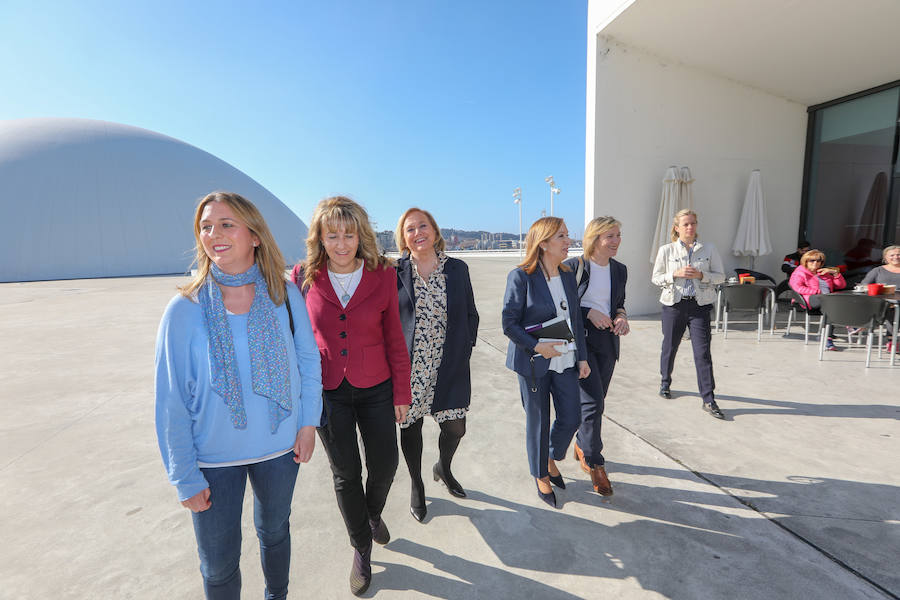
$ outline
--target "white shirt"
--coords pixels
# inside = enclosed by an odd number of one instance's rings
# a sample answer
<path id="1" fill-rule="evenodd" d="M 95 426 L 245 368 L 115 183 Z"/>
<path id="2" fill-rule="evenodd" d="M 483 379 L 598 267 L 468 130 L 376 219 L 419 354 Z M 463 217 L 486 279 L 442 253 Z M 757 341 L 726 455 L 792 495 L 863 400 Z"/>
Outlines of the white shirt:
<path id="1" fill-rule="evenodd" d="M 567 303 L 567 299 L 560 276 L 558 275 L 549 279 L 548 284 L 552 298 L 557 310 L 557 315 L 565 318 L 569 326 L 574 332 L 569 315 L 569 308 Z M 551 358 L 548 369 L 561 373 L 566 369 L 575 366 L 575 354 L 574 349 L 570 349 L 568 344 L 558 344 L 555 349 L 560 350 L 566 349 L 561 356 Z"/>
<path id="2" fill-rule="evenodd" d="M 337 296 L 343 307 L 346 307 L 358 287 L 362 277 L 362 271 L 364 264 L 364 260 L 357 269 L 351 273 L 347 274 L 339 274 L 335 273 L 329 269 L 328 272 L 329 279 Z"/>
<path id="3" fill-rule="evenodd" d="M 581 299 L 581 306 L 598 310 L 604 314 L 611 316 L 610 312 L 611 308 L 611 275 L 610 264 L 602 266 L 591 260 L 590 267 L 590 273 L 588 287 Z"/>

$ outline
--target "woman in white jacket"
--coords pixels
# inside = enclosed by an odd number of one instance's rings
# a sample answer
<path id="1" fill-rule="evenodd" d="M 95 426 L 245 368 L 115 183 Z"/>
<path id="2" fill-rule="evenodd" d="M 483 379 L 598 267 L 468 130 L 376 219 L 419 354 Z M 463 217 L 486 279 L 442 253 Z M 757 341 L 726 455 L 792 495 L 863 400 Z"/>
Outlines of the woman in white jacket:
<path id="1" fill-rule="evenodd" d="M 677 351 L 685 329 L 689 326 L 699 390 L 703 401 L 703 409 L 718 419 L 724 419 L 724 415 L 715 402 L 714 393 L 715 386 L 710 345 L 711 338 L 710 315 L 716 295 L 715 286 L 723 282 L 725 277 L 721 258 L 711 243 L 700 243 L 697 234 L 697 215 L 692 210 L 682 209 L 674 218 L 671 236 L 672 242 L 659 248 L 652 275 L 652 282 L 661 288 L 663 338 L 660 362 L 661 383 L 659 394 L 665 398 L 671 398 L 671 376 Z"/>

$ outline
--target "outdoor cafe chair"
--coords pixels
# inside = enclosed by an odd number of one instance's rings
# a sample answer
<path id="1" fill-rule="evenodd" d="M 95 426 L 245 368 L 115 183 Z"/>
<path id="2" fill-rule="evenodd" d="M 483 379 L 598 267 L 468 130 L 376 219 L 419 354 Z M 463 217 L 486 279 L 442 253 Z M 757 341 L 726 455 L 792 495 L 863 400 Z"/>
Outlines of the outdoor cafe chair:
<path id="1" fill-rule="evenodd" d="M 730 310 L 755 310 L 757 314 L 757 341 L 760 342 L 763 325 L 763 316 L 769 305 L 768 294 L 773 293 L 772 288 L 753 284 L 727 286 L 722 290 L 724 311 L 724 339 L 727 339 L 728 329 L 728 318 Z"/>
<path id="2" fill-rule="evenodd" d="M 824 294 L 821 298 L 821 310 L 825 323 L 824 335 L 820 335 L 820 344 L 819 361 L 823 360 L 825 344 L 831 329 L 835 325 L 859 328 L 864 326 L 867 330 L 866 359 L 865 367 L 869 368 L 870 364 L 873 336 L 873 332 L 876 326 L 879 330 L 879 346 L 881 342 L 881 324 L 885 317 L 888 304 L 883 298 L 846 294 Z"/>
<path id="3" fill-rule="evenodd" d="M 810 332 L 810 316 L 819 316 L 818 333 L 821 342 L 824 323 L 824 317 L 820 310 L 809 308 L 805 300 L 799 293 L 789 287 L 784 293 L 787 299 L 791 301 L 791 308 L 788 314 L 788 321 L 785 330 L 784 336 L 788 337 L 793 318 L 798 311 L 803 313 L 805 317 L 804 344 L 808 344 Z"/>

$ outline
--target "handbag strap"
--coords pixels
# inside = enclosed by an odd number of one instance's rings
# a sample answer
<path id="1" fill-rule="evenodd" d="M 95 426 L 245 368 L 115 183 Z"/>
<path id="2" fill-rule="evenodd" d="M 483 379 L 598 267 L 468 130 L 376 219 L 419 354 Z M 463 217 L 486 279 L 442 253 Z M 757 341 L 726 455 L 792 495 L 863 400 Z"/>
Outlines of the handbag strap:
<path id="1" fill-rule="evenodd" d="M 288 293 L 287 295 L 287 290 L 285 290 L 286 294 L 285 299 L 285 303 L 287 310 L 289 318 L 289 325 L 293 337 L 295 334 L 295 329 L 291 306 Z"/>

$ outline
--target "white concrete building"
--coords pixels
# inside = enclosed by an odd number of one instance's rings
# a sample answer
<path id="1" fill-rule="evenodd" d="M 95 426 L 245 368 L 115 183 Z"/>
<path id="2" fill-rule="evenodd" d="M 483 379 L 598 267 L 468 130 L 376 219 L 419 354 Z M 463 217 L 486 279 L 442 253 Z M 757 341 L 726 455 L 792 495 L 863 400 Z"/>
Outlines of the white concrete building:
<path id="1" fill-rule="evenodd" d="M 193 213 L 199 199 L 215 189 L 236 192 L 251 200 L 262 212 L 288 262 L 304 257 L 307 227 L 288 207 L 247 175 L 210 154 L 176 139 L 127 125 L 83 119 L 26 119 L 0 121 L 0 205 L 6 226 L 0 240 L 0 282 L 184 273 L 193 261 Z"/>
<path id="2" fill-rule="evenodd" d="M 768 207 L 768 221 L 774 253 L 756 260 L 756 268 L 781 280 L 780 261 L 804 236 L 827 253 L 829 262 L 839 263 L 858 238 L 873 238 L 878 246 L 898 240 L 897 217 L 898 200 L 896 135 L 900 94 L 900 36 L 896 35 L 900 4 L 891 0 L 863 0 L 853 3 L 836 0 L 759 0 L 751 3 L 738 0 L 589 0 L 587 61 L 586 220 L 609 213 L 623 222 L 623 244 L 618 255 L 629 267 L 628 303 L 631 314 L 658 312 L 658 289 L 650 284 L 650 245 L 657 218 L 663 175 L 669 165 L 688 166 L 692 170 L 694 206 L 699 215 L 701 238 L 715 243 L 728 270 L 748 266 L 748 259 L 734 256 L 731 251 L 751 170 L 760 168 Z"/>

